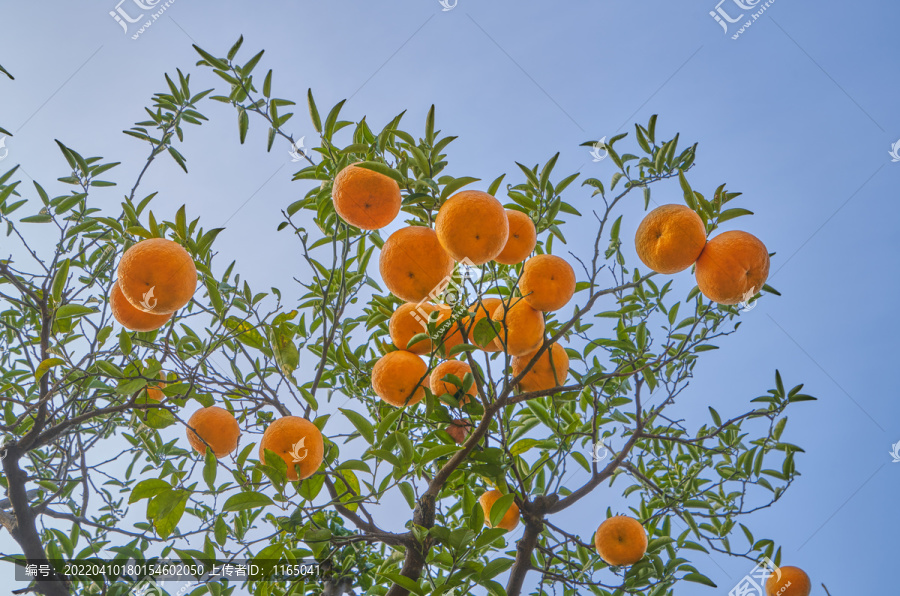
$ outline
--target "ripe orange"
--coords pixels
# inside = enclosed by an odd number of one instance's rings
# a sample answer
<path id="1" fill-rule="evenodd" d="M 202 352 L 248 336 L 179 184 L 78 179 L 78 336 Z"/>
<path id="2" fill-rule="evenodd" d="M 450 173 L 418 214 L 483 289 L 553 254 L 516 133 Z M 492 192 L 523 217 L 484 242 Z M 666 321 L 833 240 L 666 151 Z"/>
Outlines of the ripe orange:
<path id="1" fill-rule="evenodd" d="M 193 260 L 190 255 L 179 243 L 163 238 L 151 238 L 139 242 L 124 252 L 118 267 L 118 285 L 125 297 L 136 309 L 160 315 L 172 313 L 186 305 L 191 299 L 197 287 L 197 271 Z"/>
<path id="2" fill-rule="evenodd" d="M 469 190 L 460 192 L 452 196 L 441 206 L 435 221 L 435 229 L 441 244 L 454 260 L 461 261 L 468 259 L 477 266 L 497 257 L 503 250 L 507 242 L 509 231 L 509 222 L 502 204 L 490 194 L 480 191 Z"/>
<path id="3" fill-rule="evenodd" d="M 146 390 L 148 398 L 157 401 L 163 400 L 165 396 L 162 389 L 166 382 L 166 373 L 161 371 L 159 374 L 160 383 L 146 386 Z"/>
<path id="4" fill-rule="evenodd" d="M 433 349 L 431 339 L 421 340 L 409 348 L 407 344 L 415 335 L 426 332 L 424 325 L 433 311 L 438 310 L 438 306 L 428 303 L 415 304 L 410 302 L 399 305 L 392 315 L 389 322 L 389 332 L 394 345 L 400 350 L 406 350 L 419 355 L 430 353 Z"/>
<path id="5" fill-rule="evenodd" d="M 708 298 L 721 304 L 732 305 L 748 300 L 761 290 L 768 277 L 770 261 L 765 245 L 753 235 L 743 231 L 727 231 L 713 238 L 706 246 L 697 261 L 695 275 L 700 291 Z"/>
<path id="6" fill-rule="evenodd" d="M 403 350 L 397 350 L 389 353 L 381 357 L 373 367 L 371 380 L 373 390 L 385 402 L 396 407 L 402 407 L 406 405 L 415 405 L 426 395 L 422 382 L 427 375 L 427 365 L 419 356 Z"/>
<path id="7" fill-rule="evenodd" d="M 472 425 L 466 419 L 455 419 L 448 424 L 445 430 L 457 444 L 463 443 L 469 434 Z"/>
<path id="8" fill-rule="evenodd" d="M 113 316 L 123 327 L 132 331 L 146 332 L 158 329 L 172 318 L 173 313 L 164 314 L 148 313 L 135 308 L 126 298 L 119 287 L 118 282 L 114 282 L 111 288 L 109 297 L 110 309 Z"/>
<path id="9" fill-rule="evenodd" d="M 393 343 L 398 349 L 409 351 L 415 354 L 420 355 L 431 353 L 434 349 L 431 339 L 418 340 L 412 347 L 406 347 L 410 340 L 416 335 L 427 332 L 426 325 L 432 312 L 438 311 L 436 329 L 442 330 L 452 315 L 452 309 L 446 305 L 437 305 L 423 302 L 419 304 L 413 303 L 406 303 L 398 306 L 392 315 L 389 322 L 389 332 Z M 444 331 L 438 344 L 447 350 L 463 342 L 462 334 L 459 324 L 454 324 Z"/>
<path id="10" fill-rule="evenodd" d="M 470 342 L 486 352 L 498 352 L 502 349 L 498 342 L 492 341 L 485 346 L 478 344 L 474 339 L 474 330 L 479 321 L 491 315 L 504 302 L 499 298 L 482 298 L 480 302 L 469 307 L 469 311 L 474 313 L 470 319 L 467 326 L 467 335 Z"/>
<path id="11" fill-rule="evenodd" d="M 532 253 L 536 245 L 537 236 L 534 222 L 528 215 L 519 211 L 507 209 L 506 213 L 509 227 L 509 234 L 506 244 L 500 254 L 496 256 L 494 260 L 499 263 L 509 265 L 514 265 L 522 262 Z"/>
<path id="12" fill-rule="evenodd" d="M 648 213 L 637 229 L 635 243 L 638 256 L 645 265 L 655 272 L 666 274 L 677 273 L 691 266 L 698 258 L 706 243 L 706 230 L 702 220 L 698 214 L 685 205 L 670 204 L 661 206 Z"/>
<path id="13" fill-rule="evenodd" d="M 335 209 L 339 216 L 351 225 L 367 230 L 381 229 L 391 223 L 400 212 L 402 199 L 399 186 L 395 180 L 386 175 L 354 165 L 348 166 L 339 172 L 334 180 L 332 196 Z"/>
<path id="14" fill-rule="evenodd" d="M 628 516 L 615 516 L 607 519 L 599 526 L 594 539 L 595 548 L 602 559 L 611 566 L 618 566 L 631 565 L 639 561 L 644 555 L 648 545 L 647 534 L 640 522 Z"/>
<path id="15" fill-rule="evenodd" d="M 192 448 L 198 453 L 202 455 L 206 453 L 207 443 L 216 457 L 220 458 L 233 452 L 237 447 L 241 431 L 237 421 L 229 411 L 217 406 L 204 407 L 194 413 L 188 421 L 187 438 Z"/>
<path id="16" fill-rule="evenodd" d="M 452 259 L 442 247 L 434 230 L 420 226 L 409 226 L 398 230 L 389 237 L 382 247 L 379 262 L 380 273 L 389 291 L 402 300 L 417 303 L 430 295 L 433 291 L 437 292 L 442 283 L 446 283 L 453 270 L 454 264 Z"/>
<path id="17" fill-rule="evenodd" d="M 300 417 L 292 416 L 285 416 L 274 421 L 266 429 L 260 442 L 259 449 L 259 461 L 265 463 L 265 450 L 267 449 L 279 455 L 287 465 L 287 477 L 290 482 L 305 479 L 311 476 L 319 469 L 324 457 L 324 443 L 322 435 L 318 428 L 310 421 Z M 300 473 L 296 471 L 295 466 L 299 467 Z"/>
<path id="18" fill-rule="evenodd" d="M 478 393 L 477 386 L 473 383 L 469 390 L 463 394 L 461 389 L 451 382 L 442 380 L 448 374 L 456 376 L 459 380 L 464 382 L 464 378 L 467 373 L 472 373 L 471 367 L 466 363 L 459 360 L 446 360 L 433 369 L 429 379 L 430 389 L 435 396 L 439 396 L 447 393 L 453 396 L 460 394 L 459 398 L 460 406 L 469 401 L 469 398 L 474 398 Z"/>
<path id="19" fill-rule="evenodd" d="M 484 512 L 485 524 L 489 527 L 493 527 L 490 522 L 490 511 L 494 504 L 503 494 L 497 490 L 491 490 L 484 493 L 480 496 L 479 501 Z M 497 527 L 510 531 L 518 525 L 520 517 L 520 512 L 518 506 L 514 501 L 504 515 Z"/>
<path id="20" fill-rule="evenodd" d="M 546 390 L 563 385 L 568 375 L 569 363 L 568 355 L 563 347 L 557 343 L 553 343 L 541 355 L 532 367 L 519 382 L 520 389 L 526 392 Z M 518 376 L 533 357 L 536 351 L 523 356 L 513 358 L 511 362 L 512 376 Z"/>
<path id="21" fill-rule="evenodd" d="M 519 288 L 526 302 L 534 309 L 544 311 L 555 311 L 565 306 L 574 294 L 576 286 L 576 280 L 574 271 L 570 264 L 558 256 L 547 254 L 542 254 L 533 257 L 525 262 L 522 274 L 519 280 Z"/>
<path id="22" fill-rule="evenodd" d="M 811 592 L 811 583 L 807 574 L 802 570 L 796 567 L 790 566 L 783 566 L 779 568 L 780 574 L 776 572 L 769 577 L 766 584 L 766 591 L 768 596 L 809 596 Z"/>
<path id="23" fill-rule="evenodd" d="M 513 356 L 522 356 L 536 350 L 542 344 L 544 329 L 544 318 L 541 312 L 532 308 L 523 298 L 512 298 L 509 305 L 502 303 L 492 314 L 492 319 L 502 323 L 497 337 L 493 342 L 502 350 L 505 344 L 507 354 Z"/>

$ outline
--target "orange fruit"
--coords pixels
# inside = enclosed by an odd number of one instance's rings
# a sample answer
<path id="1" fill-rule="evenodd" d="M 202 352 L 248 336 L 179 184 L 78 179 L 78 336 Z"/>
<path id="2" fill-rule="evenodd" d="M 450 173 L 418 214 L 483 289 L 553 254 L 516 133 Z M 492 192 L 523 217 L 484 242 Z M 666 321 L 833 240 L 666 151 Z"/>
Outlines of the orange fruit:
<path id="1" fill-rule="evenodd" d="M 497 257 L 503 250 L 508 240 L 509 221 L 501 203 L 491 195 L 481 191 L 470 190 L 459 192 L 449 198 L 440 208 L 435 221 L 435 230 L 440 243 L 453 259 L 460 261 L 467 259 L 476 265 L 483 264 Z"/>
<path id="2" fill-rule="evenodd" d="M 639 521 L 627 516 L 615 516 L 607 519 L 601 524 L 596 532 L 594 539 L 595 548 L 600 556 L 608 565 L 615 566 L 631 565 L 639 561 L 645 554 L 648 544 L 647 533 Z"/>
<path id="3" fill-rule="evenodd" d="M 494 504 L 503 494 L 497 490 L 491 490 L 484 493 L 480 496 L 479 501 L 484 512 L 485 524 L 489 527 L 493 527 L 490 522 L 490 511 Z M 519 506 L 513 502 L 496 527 L 511 531 L 518 525 L 520 516 Z"/>
<path id="4" fill-rule="evenodd" d="M 123 327 L 132 331 L 144 332 L 159 329 L 172 318 L 173 313 L 164 314 L 148 313 L 135 308 L 126 298 L 119 287 L 118 282 L 114 282 L 111 288 L 109 297 L 110 309 L 113 316 Z"/>
<path id="5" fill-rule="evenodd" d="M 741 231 L 727 231 L 710 240 L 701 254 L 695 269 L 695 277 L 700 290 L 706 297 L 720 304 L 731 305 L 748 300 L 761 290 L 768 277 L 770 262 L 767 249 L 761 241 L 751 234 Z"/>
<path id="6" fill-rule="evenodd" d="M 522 356 L 536 350 L 542 344 L 544 329 L 544 318 L 541 312 L 532 308 L 523 298 L 512 298 L 509 305 L 502 303 L 492 314 L 492 319 L 502 323 L 498 335 L 493 342 L 502 350 L 505 344 L 507 354 L 513 356 Z"/>
<path id="7" fill-rule="evenodd" d="M 565 306 L 571 299 L 574 294 L 576 286 L 576 280 L 574 271 L 570 264 L 560 257 L 548 254 L 542 254 L 533 257 L 525 262 L 519 282 L 519 289 L 526 302 L 534 309 L 542 311 L 555 311 Z"/>
<path id="8" fill-rule="evenodd" d="M 194 413 L 188 421 L 187 437 L 191 447 L 198 453 L 204 456 L 208 444 L 217 459 L 233 452 L 237 447 L 241 431 L 236 419 L 227 409 L 216 406 L 202 408 Z"/>
<path id="9" fill-rule="evenodd" d="M 379 260 L 379 268 L 381 276 L 389 291 L 402 300 L 417 303 L 429 296 L 432 292 L 439 293 L 442 285 L 448 282 L 454 266 L 453 260 L 442 247 L 434 230 L 420 226 L 408 226 L 392 233 L 382 247 Z"/>
<path id="10" fill-rule="evenodd" d="M 197 287 L 197 271 L 192 257 L 179 243 L 163 238 L 152 238 L 141 241 L 126 250 L 121 259 L 117 269 L 118 285 L 126 299 L 137 309 L 160 315 L 172 313 L 186 305 L 191 299 Z"/>
<path id="11" fill-rule="evenodd" d="M 466 419 L 455 419 L 448 424 L 445 430 L 457 444 L 463 443 L 468 436 L 472 426 Z"/>
<path id="12" fill-rule="evenodd" d="M 421 340 L 409 348 L 408 343 L 415 335 L 426 332 L 426 324 L 432 311 L 438 310 L 438 306 L 428 303 L 415 304 L 410 302 L 399 305 L 392 315 L 389 322 L 389 331 L 392 342 L 400 350 L 406 350 L 418 355 L 427 354 L 432 351 L 432 343 L 430 339 Z"/>
<path id="13" fill-rule="evenodd" d="M 157 401 L 163 400 L 165 396 L 162 389 L 166 381 L 166 375 L 162 370 L 159 374 L 160 383 L 152 385 L 148 385 L 146 388 L 148 398 Z"/>
<path id="14" fill-rule="evenodd" d="M 498 263 L 509 265 L 514 265 L 522 262 L 532 253 L 536 245 L 537 237 L 535 225 L 532 219 L 526 214 L 519 211 L 507 209 L 506 213 L 508 221 L 509 231 L 507 242 L 503 249 L 494 259 Z"/>
<path id="15" fill-rule="evenodd" d="M 491 341 L 485 346 L 476 343 L 474 339 L 474 330 L 479 321 L 491 315 L 504 302 L 499 298 L 483 298 L 480 302 L 469 307 L 469 311 L 475 314 L 470 319 L 467 328 L 468 337 L 470 342 L 486 352 L 496 352 L 502 349 L 497 341 Z"/>
<path id="16" fill-rule="evenodd" d="M 790 566 L 781 566 L 778 571 L 770 576 L 766 583 L 766 592 L 768 596 L 809 596 L 811 592 L 811 583 L 807 574 L 802 570 L 796 567 Z"/>
<path id="17" fill-rule="evenodd" d="M 706 230 L 702 220 L 698 214 L 685 205 L 670 204 L 661 206 L 648 213 L 638 227 L 635 238 L 635 244 L 638 256 L 645 265 L 655 272 L 666 274 L 673 274 L 688 268 L 697 260 L 706 243 Z"/>
<path id="18" fill-rule="evenodd" d="M 398 306 L 392 315 L 389 322 L 389 332 L 393 343 L 398 349 L 408 351 L 420 355 L 431 353 L 434 349 L 431 339 L 418 340 L 412 347 L 406 347 L 410 340 L 418 334 L 427 332 L 426 324 L 432 312 L 438 311 L 436 326 L 438 331 L 442 330 L 445 324 L 452 315 L 452 309 L 446 305 L 437 305 L 424 302 L 420 303 L 406 303 Z M 443 331 L 439 345 L 448 350 L 463 342 L 462 333 L 458 323 Z"/>
<path id="19" fill-rule="evenodd" d="M 451 382 L 442 380 L 446 375 L 451 374 L 457 377 L 460 381 L 464 382 L 464 378 L 467 373 L 472 373 L 471 367 L 466 363 L 459 360 L 446 360 L 434 368 L 429 378 L 430 389 L 435 396 L 439 396 L 446 393 L 455 396 L 463 391 Z M 471 398 L 474 398 L 478 393 L 477 386 L 473 383 L 472 387 L 458 398 L 461 406 Z"/>
<path id="20" fill-rule="evenodd" d="M 401 407 L 418 403 L 426 395 L 422 383 L 427 375 L 427 365 L 420 357 L 405 350 L 399 350 L 388 353 L 380 358 L 373 367 L 371 380 L 373 390 L 385 402 L 396 407 Z"/>
<path id="21" fill-rule="evenodd" d="M 332 193 L 333 204 L 338 215 L 346 222 L 361 229 L 370 230 L 380 229 L 391 223 L 400 212 L 402 201 L 400 189 L 396 181 L 388 176 L 352 164 L 340 171 L 335 178 Z"/>
<path id="22" fill-rule="evenodd" d="M 569 357 L 564 348 L 557 343 L 553 343 L 541 355 L 532 367 L 519 382 L 520 389 L 526 392 L 547 390 L 564 384 L 568 374 L 569 364 Z M 517 377 L 534 356 L 536 351 L 524 356 L 513 358 L 511 362 L 512 376 Z"/>
<path id="23" fill-rule="evenodd" d="M 294 481 L 305 479 L 311 476 L 319 469 L 324 457 L 324 443 L 322 435 L 318 428 L 310 421 L 300 417 L 292 416 L 284 416 L 271 423 L 266 429 L 260 442 L 259 449 L 259 459 L 261 463 L 265 463 L 265 450 L 267 449 L 279 455 L 287 463 L 287 480 Z M 299 475 L 295 468 L 299 466 Z"/>

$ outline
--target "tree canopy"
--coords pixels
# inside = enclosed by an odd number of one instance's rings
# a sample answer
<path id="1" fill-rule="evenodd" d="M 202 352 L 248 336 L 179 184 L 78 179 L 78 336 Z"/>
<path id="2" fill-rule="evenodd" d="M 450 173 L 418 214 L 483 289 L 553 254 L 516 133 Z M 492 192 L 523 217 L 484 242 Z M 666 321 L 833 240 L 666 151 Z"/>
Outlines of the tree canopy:
<path id="1" fill-rule="evenodd" d="M 620 236 L 623 206 L 636 201 L 649 209 L 657 183 L 679 180 L 685 204 L 700 216 L 709 235 L 725 222 L 752 214 L 724 184 L 704 196 L 687 182 L 699 147 L 659 133 L 656 117 L 597 146 L 616 167 L 608 181 L 556 172 L 558 153 L 542 164 L 518 166 L 484 179 L 449 175 L 452 137 L 437 128 L 434 106 L 422 126 L 405 129 L 404 112 L 380 128 L 364 119 L 344 119 L 343 102 L 320 112 L 311 89 L 305 101 L 319 146 L 303 148 L 290 131 L 295 101 L 277 97 L 275 74 L 261 68 L 263 51 L 240 61 L 242 39 L 222 56 L 197 48 L 200 70 L 218 75 L 222 88 L 196 91 L 191 76 L 178 69 L 128 134 L 147 146 L 147 158 L 135 181 L 116 180 L 116 162 L 57 142 L 64 161 L 57 181 L 20 182 L 18 165 L 0 175 L 0 222 L 6 237 L 0 263 L 0 429 L 4 434 L 0 520 L 28 561 L 110 559 L 318 561 L 322 575 L 294 581 L 200 582 L 189 593 L 222 595 L 243 582 L 251 594 L 539 594 L 671 594 L 682 581 L 712 586 L 698 552 L 781 561 L 777 538 L 758 537 L 741 519 L 775 503 L 796 479 L 795 454 L 803 450 L 782 439 L 792 404 L 812 398 L 774 372 L 774 387 L 746 394 L 731 387 L 731 398 L 708 407 L 707 420 L 684 419 L 676 403 L 704 399 L 688 389 L 699 359 L 739 330 L 742 308 L 708 301 L 697 289 L 677 290 L 674 276 L 653 273 L 631 258 L 630 239 Z M 401 301 L 384 288 L 376 269 L 385 234 L 349 226 L 335 212 L 331 190 L 336 174 L 352 163 L 395 179 L 403 194 L 401 218 L 408 225 L 431 226 L 447 198 L 466 187 L 484 190 L 535 222 L 538 254 L 557 254 L 573 265 L 578 283 L 568 307 L 546 315 L 544 339 L 534 361 L 557 342 L 569 357 L 569 375 L 552 388 L 524 392 L 518 384 L 535 363 L 514 375 L 509 352 L 477 349 L 498 337 L 490 318 L 466 331 L 467 341 L 423 356 L 430 372 L 445 357 L 465 361 L 473 371 L 450 381 L 464 392 L 476 387 L 476 400 L 427 392 L 420 404 L 397 408 L 380 400 L 372 390 L 372 367 L 393 346 L 387 326 Z M 253 288 L 245 276 L 254 263 L 221 261 L 215 242 L 221 228 L 207 228 L 183 206 L 174 213 L 157 211 L 143 176 L 160 159 L 172 159 L 188 173 L 188 158 L 178 150 L 191 125 L 209 125 L 203 113 L 211 100 L 234 107 L 242 144 L 251 125 L 268 127 L 268 151 L 290 149 L 301 161 L 293 178 L 307 190 L 301 199 L 280 206 L 278 231 L 296 242 L 284 288 Z M 157 331 L 131 332 L 114 321 L 108 299 L 122 252 L 147 238 L 170 238 L 185 248 L 195 262 L 200 284 L 192 300 Z M 291 482 L 282 458 L 257 459 L 260 438 L 269 424 L 286 415 L 311 420 L 324 436 L 324 462 L 310 478 Z M 445 323 L 458 324 L 487 299 L 516 297 L 522 266 L 491 263 L 458 267 L 438 295 L 452 311 Z M 243 432 L 238 450 L 229 457 L 196 455 L 185 439 L 190 412 L 214 404 L 233 413 Z M 615 513 L 637 518 L 649 538 L 645 557 L 631 566 L 610 566 L 596 554 L 592 532 Z M 43 594 L 128 594 L 134 586 L 123 580 L 71 578 L 68 582 L 36 581 L 32 589 Z M 630 505 L 617 511 L 587 499 L 601 485 L 614 486 Z M 420 331 L 439 346 L 450 329 L 432 315 Z M 512 506 L 521 512 L 522 533 L 495 527 Z M 486 517 L 478 497 L 494 487 L 503 494 Z M 567 527 L 556 514 L 577 509 L 585 524 Z M 455 419 L 466 424 L 461 442 L 448 433 Z M 158 386 L 164 397 L 154 400 L 146 389 Z"/>

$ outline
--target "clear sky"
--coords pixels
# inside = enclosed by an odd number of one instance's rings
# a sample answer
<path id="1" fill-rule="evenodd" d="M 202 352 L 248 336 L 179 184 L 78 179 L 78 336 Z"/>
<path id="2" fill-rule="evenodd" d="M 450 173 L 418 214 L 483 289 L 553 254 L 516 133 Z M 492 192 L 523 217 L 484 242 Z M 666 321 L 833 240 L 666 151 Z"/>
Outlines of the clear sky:
<path id="1" fill-rule="evenodd" d="M 783 562 L 805 568 L 814 581 L 813 594 L 845 595 L 896 593 L 894 531 L 900 527 L 900 467 L 888 453 L 900 437 L 900 405 L 890 369 L 899 329 L 896 314 L 900 164 L 888 154 L 900 137 L 900 71 L 896 63 L 900 4 L 883 0 L 774 2 L 736 40 L 737 22 L 726 33 L 711 15 L 718 0 L 675 2 L 461 0 L 449 11 L 436 0 L 377 2 L 314 2 L 307 0 L 228 3 L 173 1 L 163 16 L 134 41 L 108 14 L 117 4 L 110 2 L 4 2 L 0 7 L 0 62 L 17 80 L 0 79 L 0 125 L 13 132 L 1 170 L 20 162 L 23 174 L 50 186 L 67 170 L 53 138 L 83 153 L 124 162 L 115 172 L 120 186 L 102 194 L 113 206 L 144 163 L 146 145 L 120 133 L 143 116 L 151 94 L 165 89 L 163 72 L 194 71 L 196 91 L 220 83 L 196 67 L 191 42 L 220 55 L 243 33 L 245 51 L 267 49 L 262 67 L 275 69 L 275 93 L 300 104 L 287 129 L 315 144 L 303 101 L 310 86 L 322 108 L 349 97 L 343 116 L 356 120 L 364 115 L 378 127 L 406 108 L 409 128 L 420 129 L 429 105 L 436 104 L 439 129 L 461 137 L 450 146 L 451 173 L 491 180 L 504 171 L 515 176 L 514 160 L 532 165 L 562 151 L 557 171 L 609 179 L 614 164 L 594 161 L 580 143 L 616 134 L 658 112 L 660 133 L 700 144 L 691 184 L 706 195 L 725 181 L 757 215 L 734 222 L 763 239 L 775 255 L 769 283 L 781 291 L 746 314 L 739 333 L 721 342 L 722 349 L 704 354 L 684 399 L 698 413 L 713 405 L 725 415 L 741 413 L 750 399 L 770 388 L 777 367 L 789 386 L 802 382 L 820 401 L 797 406 L 783 438 L 807 449 L 796 461 L 802 475 L 778 505 L 755 516 L 751 527 L 783 546 Z M 265 153 L 265 129 L 254 119 L 246 146 L 239 145 L 235 113 L 231 107 L 211 102 L 202 110 L 212 121 L 188 130 L 183 149 L 191 175 L 165 160 L 150 172 L 144 189 L 161 191 L 153 210 L 170 215 L 182 204 L 207 227 L 227 226 L 217 242 L 220 264 L 235 260 L 253 287 L 287 286 L 300 261 L 289 234 L 274 235 L 280 210 L 308 188 L 289 179 L 295 170 L 284 145 Z M 748 570 L 746 562 L 694 554 L 694 562 L 721 587 L 714 590 L 687 583 L 676 595 L 725 594 Z M 584 514 L 616 506 L 618 487 L 598 490 L 583 510 L 559 521 L 586 538 L 597 526 L 579 527 Z M 725 0 L 719 6 L 730 17 L 756 12 L 767 3 Z M 566 200 L 587 212 L 590 192 L 573 185 Z M 655 191 L 658 202 L 681 202 L 681 192 L 675 183 Z M 632 237 L 641 215 L 636 207 L 624 220 L 622 238 Z M 0 531 L 0 551 L 16 548 Z M 123 9 L 136 15 L 134 0 L 124 0 Z"/>

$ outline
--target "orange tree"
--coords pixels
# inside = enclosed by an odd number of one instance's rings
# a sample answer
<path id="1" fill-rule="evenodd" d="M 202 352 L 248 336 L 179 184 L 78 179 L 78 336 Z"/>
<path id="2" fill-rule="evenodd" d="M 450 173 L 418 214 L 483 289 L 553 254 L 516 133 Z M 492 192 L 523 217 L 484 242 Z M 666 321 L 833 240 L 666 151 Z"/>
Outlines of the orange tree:
<path id="1" fill-rule="evenodd" d="M 432 343 L 420 359 L 429 373 L 445 357 L 462 361 L 453 374 L 423 385 L 421 403 L 396 408 L 375 396 L 371 370 L 384 354 L 398 350 L 389 336 L 389 318 L 402 303 L 382 287 L 374 271 L 384 235 L 346 224 L 335 212 L 331 190 L 336 175 L 351 163 L 394 180 L 403 193 L 400 218 L 408 225 L 433 226 L 438 211 L 451 195 L 479 180 L 445 174 L 450 137 L 436 129 L 433 107 L 416 135 L 401 129 L 402 113 L 378 131 L 365 120 L 341 120 L 342 102 L 321 113 L 309 92 L 307 102 L 320 147 L 302 150 L 288 130 L 293 102 L 273 96 L 273 72 L 257 75 L 263 52 L 239 63 L 240 41 L 223 57 L 199 49 L 200 65 L 224 80 L 224 90 L 195 93 L 180 70 L 154 98 L 147 119 L 125 132 L 148 146 L 147 160 L 115 209 L 108 179 L 117 164 L 59 144 L 67 169 L 57 183 L 22 185 L 15 167 L 0 176 L 0 216 L 9 247 L 0 262 L 0 379 L 3 485 L 7 493 L 0 519 L 28 561 L 166 557 L 186 560 L 320 561 L 320 578 L 282 582 L 248 581 L 253 594 L 463 594 L 473 589 L 494 594 L 672 594 L 679 581 L 713 585 L 690 556 L 701 551 L 754 559 L 781 556 L 773 539 L 759 538 L 739 519 L 778 500 L 797 475 L 794 456 L 801 448 L 781 440 L 791 403 L 812 399 L 775 376 L 775 387 L 753 400 L 734 389 L 700 420 L 670 413 L 677 399 L 702 400 L 688 389 L 699 356 L 739 328 L 740 308 L 707 301 L 696 287 L 681 296 L 671 278 L 627 261 L 619 209 L 630 200 L 649 206 L 655 183 L 675 178 L 709 234 L 726 221 L 750 212 L 733 204 L 738 195 L 720 186 L 708 200 L 687 183 L 697 148 L 658 138 L 656 117 L 600 147 L 617 169 L 609 181 L 588 178 L 575 190 L 578 173 L 560 178 L 554 172 L 557 155 L 541 166 L 518 165 L 515 182 L 501 176 L 481 187 L 535 223 L 536 253 L 559 255 L 575 267 L 575 294 L 566 308 L 547 313 L 539 350 L 514 360 L 502 338 L 503 315 L 485 316 L 518 295 L 522 264 L 457 265 L 451 279 L 430 296 L 445 303 L 430 309 L 407 345 Z M 143 190 L 142 178 L 156 160 L 169 156 L 188 172 L 178 147 L 186 127 L 206 121 L 200 111 L 211 99 L 235 108 L 242 143 L 254 118 L 268 127 L 268 149 L 284 141 L 305 161 L 293 179 L 310 187 L 303 198 L 282 206 L 280 230 L 296 238 L 297 254 L 284 260 L 305 265 L 293 284 L 263 292 L 251 287 L 239 274 L 249 263 L 221 264 L 213 247 L 220 229 L 205 229 L 182 208 L 169 217 L 151 209 L 155 193 Z M 140 240 L 165 237 L 184 246 L 196 264 L 200 283 L 192 300 L 156 331 L 130 332 L 111 318 L 108 297 L 122 252 Z M 292 482 L 282 457 L 257 458 L 262 432 L 285 415 L 310 419 L 324 436 L 324 461 L 310 477 Z M 230 456 L 196 455 L 186 438 L 187 412 L 214 404 L 232 413 L 240 426 L 241 444 Z M 594 530 L 615 513 L 639 520 L 647 539 L 632 565 L 608 565 L 595 551 Z M 71 576 L 67 581 L 35 581 L 32 589 L 44 594 L 128 593 L 129 583 Z M 627 499 L 618 511 L 586 499 L 605 484 Z M 229 594 L 220 582 L 202 583 L 192 593 Z M 585 524 L 565 522 L 567 510 L 578 511 Z M 524 529 L 508 535 L 517 513 Z M 486 516 L 478 498 L 491 492 Z"/>

